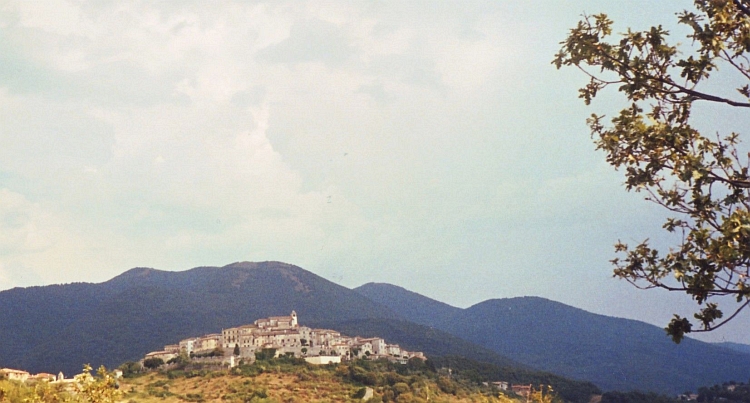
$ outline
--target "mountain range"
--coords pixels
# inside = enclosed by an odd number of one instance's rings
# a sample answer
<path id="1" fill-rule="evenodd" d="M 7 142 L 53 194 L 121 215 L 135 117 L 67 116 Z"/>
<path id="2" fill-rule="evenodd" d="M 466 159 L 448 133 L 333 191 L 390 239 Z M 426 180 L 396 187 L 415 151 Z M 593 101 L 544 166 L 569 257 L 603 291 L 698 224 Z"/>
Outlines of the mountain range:
<path id="1" fill-rule="evenodd" d="M 0 292 L 0 367 L 22 368 L 34 372 L 79 371 L 83 362 L 112 367 L 129 360 L 137 360 L 146 353 L 187 337 L 218 332 L 223 328 L 249 323 L 259 318 L 297 311 L 303 325 L 332 328 L 351 335 L 378 336 L 412 350 L 419 350 L 441 362 L 456 366 L 467 365 L 461 357 L 489 365 L 483 372 L 530 382 L 540 379 L 570 387 L 569 395 L 596 388 L 586 380 L 605 390 L 644 390 L 672 394 L 730 380 L 747 380 L 750 376 L 750 354 L 738 346 L 719 346 L 688 339 L 676 346 L 662 329 L 642 322 L 598 315 L 543 298 L 531 297 L 487 300 L 463 310 L 390 284 L 366 284 L 352 290 L 334 283 L 301 268 L 280 262 L 242 262 L 220 267 L 200 267 L 181 272 L 168 272 L 145 268 L 134 268 L 102 284 L 81 283 L 12 289 Z M 569 381 L 563 377 L 585 382 Z"/>
<path id="2" fill-rule="evenodd" d="M 742 345 L 720 346 L 687 338 L 679 344 L 673 343 L 663 329 L 643 322 L 595 314 L 557 302 L 535 297 L 527 297 L 487 300 L 465 309 L 456 308 L 393 285 L 369 283 L 355 289 L 359 293 L 394 310 L 408 320 L 440 329 L 532 367 L 578 379 L 588 380 L 606 390 L 636 389 L 672 393 L 696 389 L 698 385 L 714 384 L 733 379 L 743 381 L 750 375 L 747 351 L 742 351 Z"/>

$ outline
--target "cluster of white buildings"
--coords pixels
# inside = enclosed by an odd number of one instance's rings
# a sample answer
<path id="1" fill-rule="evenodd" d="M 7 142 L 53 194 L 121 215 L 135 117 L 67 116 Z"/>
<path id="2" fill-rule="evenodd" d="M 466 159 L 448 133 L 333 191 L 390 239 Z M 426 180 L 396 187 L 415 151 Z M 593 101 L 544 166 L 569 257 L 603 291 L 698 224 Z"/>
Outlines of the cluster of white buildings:
<path id="1" fill-rule="evenodd" d="M 292 311 L 289 316 L 278 316 L 260 319 L 251 324 L 225 329 L 220 333 L 185 339 L 176 344 L 165 346 L 164 351 L 150 352 L 145 358 L 160 358 L 166 362 L 179 355 L 181 351 L 194 355 L 207 354 L 221 346 L 226 355 L 233 355 L 237 347 L 240 358 L 254 358 L 256 352 L 266 349 L 275 349 L 277 356 L 289 355 L 299 358 L 304 358 L 312 363 L 340 362 L 342 360 L 367 357 L 373 359 L 385 358 L 393 361 L 405 363 L 408 359 L 416 357 L 425 360 L 423 353 L 406 351 L 395 344 L 387 344 L 383 338 L 366 338 L 345 336 L 336 331 L 328 329 L 316 329 L 299 325 L 296 312 Z"/>

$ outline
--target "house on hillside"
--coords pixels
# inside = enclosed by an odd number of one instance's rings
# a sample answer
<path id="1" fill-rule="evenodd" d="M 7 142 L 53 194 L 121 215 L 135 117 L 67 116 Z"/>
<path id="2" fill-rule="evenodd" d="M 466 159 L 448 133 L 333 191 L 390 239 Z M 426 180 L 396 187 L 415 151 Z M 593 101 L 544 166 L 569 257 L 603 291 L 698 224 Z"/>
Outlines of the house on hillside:
<path id="1" fill-rule="evenodd" d="M 321 346 L 325 346 L 327 347 L 333 344 L 340 342 L 341 334 L 336 331 L 328 329 L 313 329 L 310 335 L 312 344 L 317 347 Z"/>
<path id="2" fill-rule="evenodd" d="M 198 338 L 187 338 L 189 339 L 184 339 L 179 342 L 179 347 L 181 351 L 183 350 L 188 354 L 189 354 L 195 351 L 195 349 Z"/>
<path id="3" fill-rule="evenodd" d="M 400 356 L 401 354 L 401 350 L 400 346 L 396 344 L 391 344 L 393 345 L 387 345 L 386 352 L 386 354 L 393 356 Z"/>
<path id="4" fill-rule="evenodd" d="M 427 359 L 423 352 L 407 352 L 407 356 L 410 358 L 418 358 L 424 360 L 426 360 Z"/>
<path id="5" fill-rule="evenodd" d="M 172 345 L 168 345 L 164 346 L 164 351 L 170 352 L 172 353 L 179 354 L 180 352 L 180 345 L 178 344 L 170 344 Z"/>
<path id="6" fill-rule="evenodd" d="M 24 382 L 30 377 L 29 373 L 25 371 L 7 368 L 2 368 L 4 369 L 0 369 L 0 374 L 2 374 L 8 379 L 17 381 Z"/>
<path id="7" fill-rule="evenodd" d="M 512 385 L 511 387 L 511 391 L 516 394 L 525 398 L 527 398 L 531 395 L 532 389 L 532 385 L 530 384 L 528 385 Z"/>
<path id="8" fill-rule="evenodd" d="M 51 382 L 56 380 L 56 376 L 54 374 L 44 373 L 37 373 L 39 374 L 31 375 L 28 377 L 28 381 L 34 381 L 38 382 L 40 381 Z"/>
<path id="9" fill-rule="evenodd" d="M 364 339 L 355 339 L 352 345 L 352 356 L 355 357 L 368 356 L 373 354 L 373 347 L 371 342 Z"/>
<path id="10" fill-rule="evenodd" d="M 496 382 L 492 382 L 492 385 L 499 390 L 507 391 L 509 386 L 509 383 L 506 381 L 494 381 Z"/>
<path id="11" fill-rule="evenodd" d="M 261 319 L 255 321 L 255 325 L 262 329 L 294 329 L 298 327 L 297 316 L 296 312 L 293 310 L 289 316 L 277 316 Z"/>
<path id="12" fill-rule="evenodd" d="M 367 351 L 374 355 L 387 355 L 387 344 L 384 339 L 380 338 L 361 338 L 357 337 L 356 339 L 357 343 L 360 343 L 366 347 L 362 347 L 365 351 L 361 351 L 363 355 Z"/>
<path id="13" fill-rule="evenodd" d="M 350 347 L 348 344 L 344 343 L 338 343 L 330 346 L 331 348 L 331 352 L 338 356 L 347 356 L 350 352 Z"/>
<path id="14" fill-rule="evenodd" d="M 194 352 L 199 353 L 204 352 L 208 352 L 212 351 L 218 347 L 221 347 L 222 343 L 222 334 L 209 334 L 199 337 L 194 343 Z"/>

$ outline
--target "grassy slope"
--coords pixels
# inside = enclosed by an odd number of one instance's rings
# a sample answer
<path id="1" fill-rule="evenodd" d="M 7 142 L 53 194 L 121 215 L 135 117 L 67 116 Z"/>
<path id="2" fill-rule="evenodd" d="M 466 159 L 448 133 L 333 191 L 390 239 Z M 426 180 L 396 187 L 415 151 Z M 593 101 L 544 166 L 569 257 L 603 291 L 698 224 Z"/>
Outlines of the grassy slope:
<path id="1" fill-rule="evenodd" d="M 191 402 L 257 402 L 261 403 L 284 402 L 356 402 L 362 400 L 353 397 L 364 385 L 350 379 L 347 375 L 349 367 L 345 365 L 336 367 L 290 366 L 269 364 L 264 364 L 265 372 L 259 374 L 243 375 L 214 372 L 192 377 L 169 377 L 162 373 L 151 373 L 140 377 L 123 380 L 120 388 L 124 393 L 123 400 L 129 402 L 161 402 L 166 403 Z M 460 387 L 455 394 L 445 393 L 438 386 L 435 381 L 421 376 L 408 376 L 396 379 L 410 385 L 410 389 L 401 396 L 398 401 L 447 403 L 460 402 L 518 402 L 508 398 L 503 399 Z M 381 397 L 393 388 L 385 381 L 380 385 L 373 386 L 376 394 L 372 402 L 383 401 Z"/>

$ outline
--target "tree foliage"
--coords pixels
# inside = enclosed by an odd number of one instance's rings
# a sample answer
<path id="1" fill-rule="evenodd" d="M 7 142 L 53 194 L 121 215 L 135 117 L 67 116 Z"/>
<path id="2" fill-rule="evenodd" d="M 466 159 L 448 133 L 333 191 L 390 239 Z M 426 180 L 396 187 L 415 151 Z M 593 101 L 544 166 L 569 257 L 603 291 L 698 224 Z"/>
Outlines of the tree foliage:
<path id="1" fill-rule="evenodd" d="M 75 376 L 72 389 L 63 384 L 44 381 L 27 383 L 23 382 L 0 382 L 0 402 L 15 403 L 114 403 L 120 400 L 122 394 L 118 389 L 118 384 L 113 374 L 109 373 L 103 366 L 98 369 L 96 374 L 92 375 L 90 365 L 85 365 L 82 373 Z"/>
<path id="2" fill-rule="evenodd" d="M 716 385 L 709 387 L 701 387 L 698 391 L 698 402 L 713 402 L 736 403 L 750 403 L 750 385 L 743 383 L 732 382 L 721 385 Z"/>
<path id="3" fill-rule="evenodd" d="M 163 359 L 155 357 L 151 357 L 153 358 L 148 358 L 143 361 L 143 366 L 146 368 L 150 369 L 154 369 L 158 368 L 163 365 L 164 365 L 164 363 Z"/>
<path id="4" fill-rule="evenodd" d="M 142 369 L 142 365 L 138 362 L 129 361 L 120 365 L 118 368 L 122 371 L 123 377 L 130 378 L 128 377 L 133 377 L 139 373 L 140 373 Z"/>
<path id="5" fill-rule="evenodd" d="M 610 391 L 604 393 L 601 399 L 601 403 L 676 403 L 680 401 L 671 397 L 650 392 L 631 391 L 627 392 Z"/>
<path id="6" fill-rule="evenodd" d="M 693 321 L 676 314 L 665 330 L 678 343 L 687 333 L 712 330 L 727 322 L 750 303 L 750 196 L 749 155 L 742 155 L 739 133 L 702 134 L 690 119 L 694 104 L 708 103 L 727 108 L 746 108 L 750 107 L 750 15 L 750 0 L 694 0 L 694 9 L 677 13 L 678 22 L 689 28 L 687 45 L 670 44 L 669 32 L 659 25 L 644 31 L 629 30 L 616 36 L 612 34 L 612 22 L 604 13 L 585 17 L 570 32 L 552 63 L 557 67 L 576 66 L 591 78 L 578 92 L 587 105 L 605 88 L 615 86 L 627 100 L 628 106 L 607 122 L 604 116 L 594 114 L 587 120 L 597 148 L 605 152 L 608 163 L 625 174 L 627 191 L 645 192 L 648 199 L 671 213 L 662 228 L 676 234 L 679 241 L 667 251 L 660 251 L 647 240 L 633 246 L 620 242 L 615 245 L 614 275 L 642 288 L 658 288 L 687 293 L 698 305 Z M 723 310 L 726 295 L 733 299 L 731 311 L 727 316 Z M 719 68 L 729 74 L 717 76 Z"/>
<path id="7" fill-rule="evenodd" d="M 85 365 L 83 373 L 77 376 L 75 385 L 76 397 L 75 401 L 79 403 L 114 403 L 118 401 L 121 395 L 118 389 L 117 382 L 114 376 L 108 372 L 103 365 L 97 371 L 96 376 L 91 375 L 91 366 Z"/>
<path id="8" fill-rule="evenodd" d="M 256 360 L 269 360 L 273 359 L 276 355 L 276 349 L 272 348 L 264 348 L 259 351 L 256 351 L 255 354 Z"/>
<path id="9" fill-rule="evenodd" d="M 529 400 L 536 403 L 562 403 L 562 401 L 555 393 L 552 388 L 548 385 L 541 385 L 537 388 L 533 388 L 529 396 Z"/>

